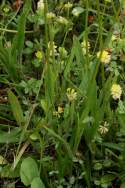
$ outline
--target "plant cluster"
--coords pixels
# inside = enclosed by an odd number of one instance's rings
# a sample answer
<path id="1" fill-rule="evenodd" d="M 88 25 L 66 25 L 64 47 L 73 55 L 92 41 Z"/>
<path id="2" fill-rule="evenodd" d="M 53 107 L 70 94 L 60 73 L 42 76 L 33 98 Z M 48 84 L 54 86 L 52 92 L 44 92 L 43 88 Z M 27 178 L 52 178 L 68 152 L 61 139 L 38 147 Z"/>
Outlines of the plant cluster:
<path id="1" fill-rule="evenodd" d="M 94 187 L 98 188 L 125 187 L 125 84 L 125 0 L 77 0 L 25 0 L 17 0 L 13 1 L 9 0 L 2 0 L 0 4 L 0 112 L 0 186 L 8 188 L 20 187 L 43 188 L 90 188 Z"/>

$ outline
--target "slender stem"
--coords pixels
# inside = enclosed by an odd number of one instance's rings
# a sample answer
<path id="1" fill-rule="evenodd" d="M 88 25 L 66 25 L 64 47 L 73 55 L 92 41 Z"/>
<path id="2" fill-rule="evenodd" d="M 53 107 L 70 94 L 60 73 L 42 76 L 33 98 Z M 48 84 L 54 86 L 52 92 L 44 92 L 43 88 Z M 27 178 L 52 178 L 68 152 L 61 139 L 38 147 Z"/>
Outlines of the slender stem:
<path id="1" fill-rule="evenodd" d="M 18 31 L 16 30 L 7 29 L 3 28 L 0 28 L 0 32 L 1 31 L 12 33 L 18 33 Z M 30 31 L 25 31 L 26 34 L 34 33 L 34 31 L 32 30 Z"/>

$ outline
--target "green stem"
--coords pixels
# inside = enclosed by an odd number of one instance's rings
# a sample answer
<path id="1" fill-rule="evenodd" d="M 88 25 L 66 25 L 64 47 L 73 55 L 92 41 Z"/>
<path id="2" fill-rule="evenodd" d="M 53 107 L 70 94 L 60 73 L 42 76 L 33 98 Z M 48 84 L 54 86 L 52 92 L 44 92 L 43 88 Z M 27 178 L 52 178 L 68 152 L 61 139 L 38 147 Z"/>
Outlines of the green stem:
<path id="1" fill-rule="evenodd" d="M 0 28 L 0 31 L 12 33 L 17 33 L 19 31 L 15 30 L 8 29 L 2 28 Z M 34 31 L 32 30 L 30 31 L 25 31 L 26 34 L 34 33 Z"/>

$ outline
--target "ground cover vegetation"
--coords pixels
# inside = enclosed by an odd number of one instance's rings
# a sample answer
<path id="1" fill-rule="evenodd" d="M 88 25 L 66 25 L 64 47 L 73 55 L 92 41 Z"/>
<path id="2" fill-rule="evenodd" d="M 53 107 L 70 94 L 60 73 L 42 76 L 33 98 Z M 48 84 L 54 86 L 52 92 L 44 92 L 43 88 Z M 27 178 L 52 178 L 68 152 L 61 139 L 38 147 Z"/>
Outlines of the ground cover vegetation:
<path id="1" fill-rule="evenodd" d="M 2 0 L 0 3 L 0 186 L 6 188 L 24 187 L 39 188 L 117 188 L 125 188 L 125 0 L 53 0 Z"/>

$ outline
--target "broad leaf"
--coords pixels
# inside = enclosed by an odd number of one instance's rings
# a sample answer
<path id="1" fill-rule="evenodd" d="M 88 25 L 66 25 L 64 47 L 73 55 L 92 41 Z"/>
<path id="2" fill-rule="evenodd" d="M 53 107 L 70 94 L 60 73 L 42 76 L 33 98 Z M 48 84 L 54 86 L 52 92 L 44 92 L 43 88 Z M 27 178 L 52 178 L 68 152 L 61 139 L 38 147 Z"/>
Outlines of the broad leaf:
<path id="1" fill-rule="evenodd" d="M 25 120 L 24 119 L 23 112 L 21 108 L 21 106 L 17 98 L 12 91 L 9 90 L 8 93 L 9 101 L 11 105 L 12 110 L 14 117 L 17 122 L 17 123 L 20 127 L 22 124 L 22 122 L 23 124 Z"/>
<path id="2" fill-rule="evenodd" d="M 30 185 L 33 179 L 37 177 L 39 177 L 39 173 L 37 165 L 35 161 L 35 160 L 30 157 L 26 158 L 25 158 L 22 163 L 21 165 L 20 174 L 21 180 L 24 184 L 26 186 Z"/>
<path id="3" fill-rule="evenodd" d="M 34 178 L 31 184 L 31 188 L 45 188 L 45 187 L 42 181 L 39 177 L 35 177 L 37 178 Z"/>

